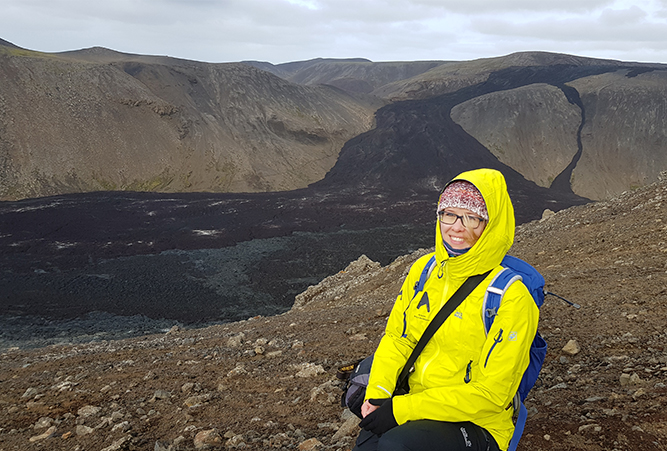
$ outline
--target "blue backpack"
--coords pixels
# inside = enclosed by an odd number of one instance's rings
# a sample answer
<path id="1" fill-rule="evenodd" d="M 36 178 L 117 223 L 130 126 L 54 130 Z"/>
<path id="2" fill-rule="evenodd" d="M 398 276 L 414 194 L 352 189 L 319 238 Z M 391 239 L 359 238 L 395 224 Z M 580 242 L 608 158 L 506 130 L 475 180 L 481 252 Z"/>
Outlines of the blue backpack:
<path id="1" fill-rule="evenodd" d="M 528 289 L 539 309 L 543 305 L 545 294 L 544 287 L 545 281 L 543 277 L 534 267 L 522 260 L 512 256 L 506 255 L 500 264 L 504 269 L 496 275 L 489 285 L 485 295 L 483 308 L 485 328 L 487 333 L 490 329 L 501 303 L 503 295 L 512 283 L 521 280 Z M 515 411 L 519 410 L 518 417 L 515 424 L 515 429 L 507 451 L 515 451 L 524 429 L 527 417 L 527 410 L 523 402 L 537 380 L 547 352 L 547 344 L 538 331 L 531 345 L 529 366 L 524 373 L 513 402 Z M 415 292 L 413 298 L 424 289 L 425 284 L 435 266 L 436 261 L 434 254 L 424 268 L 421 275 L 414 288 Z"/>
<path id="2" fill-rule="evenodd" d="M 512 283 L 521 280 L 528 289 L 539 309 L 542 305 L 545 295 L 544 286 L 545 282 L 543 276 L 529 264 L 518 258 L 506 255 L 501 263 L 504 269 L 496 275 L 488 287 L 485 296 L 483 308 L 485 327 L 487 334 L 490 329 L 501 303 L 503 295 Z M 524 373 L 513 402 L 515 410 L 519 409 L 518 417 L 515 424 L 515 429 L 507 451 L 515 451 L 524 429 L 527 417 L 527 410 L 523 402 L 536 382 L 547 352 L 547 343 L 537 331 L 531 346 L 529 366 Z"/>

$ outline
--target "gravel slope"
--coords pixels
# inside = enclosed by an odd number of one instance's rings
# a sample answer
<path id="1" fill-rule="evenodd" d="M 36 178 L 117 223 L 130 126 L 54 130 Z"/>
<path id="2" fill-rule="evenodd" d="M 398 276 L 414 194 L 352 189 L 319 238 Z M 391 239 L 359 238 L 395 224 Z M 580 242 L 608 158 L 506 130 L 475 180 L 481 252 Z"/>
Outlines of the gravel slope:
<path id="1" fill-rule="evenodd" d="M 370 353 L 377 344 L 401 279 L 421 250 L 384 267 L 362 258 L 299 297 L 299 306 L 286 313 L 195 330 L 173 330 L 166 334 L 74 346 L 53 346 L 35 350 L 9 350 L 0 356 L 0 449 L 185 450 L 206 447 L 236 449 L 350 449 L 357 428 L 355 419 L 347 420 L 338 404 L 339 389 L 334 374 L 337 366 Z M 540 330 L 550 346 L 539 384 L 526 402 L 531 414 L 519 450 L 615 450 L 650 451 L 667 449 L 667 417 L 662 407 L 667 401 L 667 359 L 666 340 L 667 230 L 666 217 L 667 184 L 654 184 L 606 202 L 575 207 L 520 227 L 513 253 L 532 263 L 545 275 L 548 289 L 582 306 L 578 310 L 549 295 L 542 309 Z"/>

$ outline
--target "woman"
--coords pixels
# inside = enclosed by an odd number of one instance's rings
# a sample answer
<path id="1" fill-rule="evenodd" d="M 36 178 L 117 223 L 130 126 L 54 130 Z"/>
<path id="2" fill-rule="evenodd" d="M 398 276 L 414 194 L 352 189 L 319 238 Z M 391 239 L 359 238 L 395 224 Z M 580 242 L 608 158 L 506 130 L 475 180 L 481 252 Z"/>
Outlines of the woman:
<path id="1" fill-rule="evenodd" d="M 385 333 L 375 354 L 362 412 L 361 431 L 355 451 L 388 450 L 506 450 L 513 432 L 512 401 L 529 361 L 529 349 L 537 329 L 539 310 L 523 283 L 512 283 L 506 293 L 487 337 L 482 319 L 482 303 L 487 286 L 500 269 L 501 261 L 513 243 L 515 226 L 514 213 L 504 178 L 500 172 L 488 168 L 461 173 L 445 187 L 438 202 L 435 252 L 437 265 L 424 286 L 424 294 L 412 301 L 414 286 L 431 254 L 420 258 L 411 268 L 389 317 Z M 425 328 L 449 298 L 468 277 L 491 270 L 490 274 L 461 304 L 433 336 L 416 361 L 409 379 L 409 394 L 392 397 L 398 375 Z"/>

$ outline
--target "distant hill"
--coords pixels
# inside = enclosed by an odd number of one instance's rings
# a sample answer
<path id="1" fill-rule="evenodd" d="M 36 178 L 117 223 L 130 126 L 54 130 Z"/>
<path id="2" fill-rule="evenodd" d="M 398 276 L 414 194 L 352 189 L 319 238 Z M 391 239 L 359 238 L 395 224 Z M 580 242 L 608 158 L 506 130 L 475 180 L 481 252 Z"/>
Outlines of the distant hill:
<path id="1" fill-rule="evenodd" d="M 11 48 L 16 48 L 18 49 L 19 47 L 12 43 L 2 39 L 0 39 L 0 46 L 3 46 Z"/>
<path id="2" fill-rule="evenodd" d="M 418 191 L 429 185 L 435 192 L 450 175 L 480 165 L 495 167 L 547 190 L 592 199 L 603 199 L 652 182 L 667 168 L 667 115 L 663 106 L 667 93 L 667 65 L 624 62 L 542 52 L 526 52 L 471 61 L 374 62 L 364 59 L 317 59 L 279 64 L 251 61 L 215 65 L 161 56 L 133 55 L 97 47 L 77 51 L 49 54 L 24 49 L 0 40 L 0 200 L 100 190 L 248 192 L 295 190 L 312 184 L 331 191 L 363 186 L 379 190 Z"/>
<path id="3" fill-rule="evenodd" d="M 308 85 L 328 84 L 353 93 L 371 94 L 377 89 L 389 84 L 417 76 L 446 63 L 442 61 L 392 62 L 373 62 L 369 60 L 360 58 L 350 59 L 327 59 L 319 58 L 307 61 L 286 63 L 275 65 L 268 63 L 247 61 L 246 63 L 267 71 L 293 82 Z"/>
<path id="4" fill-rule="evenodd" d="M 56 54 L 34 52 L 7 45 L 0 45 L 0 199 L 12 199 L 71 192 L 106 190 L 242 192 L 288 190 L 302 187 L 322 178 L 334 163 L 344 142 L 373 126 L 373 112 L 384 102 L 371 98 L 357 98 L 330 86 L 301 86 L 242 63 L 208 64 L 170 58 L 130 55 L 99 48 Z"/>
<path id="5" fill-rule="evenodd" d="M 353 92 L 365 92 L 385 99 L 394 105 L 386 108 L 392 120 L 385 130 L 382 119 L 369 136 L 383 135 L 382 145 L 367 136 L 362 139 L 369 148 L 360 153 L 354 141 L 348 143 L 355 161 L 333 170 L 333 174 L 342 173 L 350 180 L 359 180 L 360 175 L 372 179 L 375 171 L 385 172 L 390 168 L 362 165 L 360 159 L 386 163 L 384 157 L 369 158 L 367 152 L 383 155 L 395 146 L 400 158 L 411 162 L 415 153 L 430 152 L 407 177 L 397 177 L 392 180 L 409 180 L 408 186 L 437 178 L 439 183 L 460 170 L 455 155 L 437 156 L 437 148 L 452 140 L 452 136 L 460 134 L 459 148 L 451 150 L 470 162 L 464 167 L 480 167 L 482 161 L 476 155 L 478 141 L 500 161 L 542 187 L 553 187 L 593 199 L 602 199 L 655 181 L 659 172 L 667 168 L 667 115 L 664 111 L 664 102 L 667 97 L 667 65 L 634 63 L 543 52 L 522 52 L 500 57 L 458 62 L 375 63 L 363 60 L 328 60 L 320 59 L 274 66 L 265 64 L 263 68 L 294 82 L 306 84 L 328 83 Z M 432 127 L 423 127 L 428 137 L 418 135 L 417 128 L 403 124 L 416 120 L 423 124 L 435 122 Z M 450 117 L 464 129 L 446 127 L 440 117 Z M 440 104 L 438 112 L 414 114 L 419 104 L 428 110 Z M 383 109 L 377 118 L 385 116 Z M 405 137 L 401 130 L 409 130 Z"/>

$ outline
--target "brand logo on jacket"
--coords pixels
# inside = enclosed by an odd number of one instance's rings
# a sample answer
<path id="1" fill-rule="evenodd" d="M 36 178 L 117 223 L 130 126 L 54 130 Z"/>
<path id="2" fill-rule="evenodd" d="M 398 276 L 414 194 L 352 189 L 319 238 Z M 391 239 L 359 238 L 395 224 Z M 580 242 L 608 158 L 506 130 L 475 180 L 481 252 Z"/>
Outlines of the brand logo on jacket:
<path id="1" fill-rule="evenodd" d="M 429 293 L 425 292 L 418 304 L 416 309 L 420 309 L 422 306 L 426 306 L 427 312 L 431 313 L 430 312 L 430 305 L 429 301 L 428 294 Z"/>
<path id="2" fill-rule="evenodd" d="M 463 436 L 465 443 L 466 447 L 472 447 L 472 443 L 469 439 L 469 437 L 467 431 L 464 427 L 461 427 L 460 430 Z"/>

